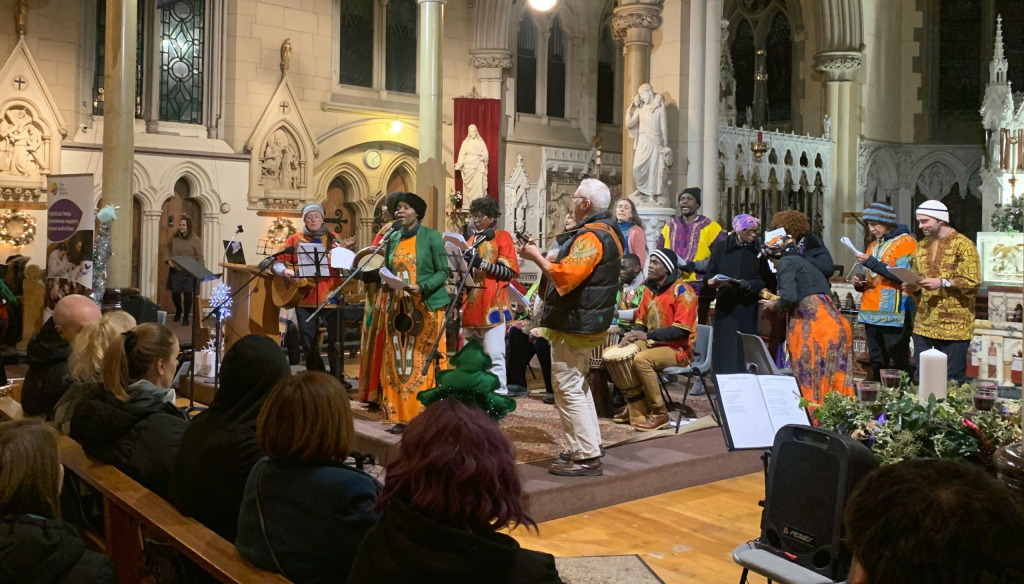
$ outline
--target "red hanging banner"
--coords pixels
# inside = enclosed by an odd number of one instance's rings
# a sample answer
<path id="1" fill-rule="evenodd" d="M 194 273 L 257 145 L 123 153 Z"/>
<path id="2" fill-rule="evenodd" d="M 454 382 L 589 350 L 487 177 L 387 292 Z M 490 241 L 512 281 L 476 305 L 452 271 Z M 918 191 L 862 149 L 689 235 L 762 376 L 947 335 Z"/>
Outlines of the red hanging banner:
<path id="1" fill-rule="evenodd" d="M 455 178 L 455 189 L 465 194 L 464 181 L 472 183 L 483 178 L 479 173 L 482 151 L 478 142 L 465 140 L 469 134 L 469 126 L 474 125 L 486 148 L 487 157 L 486 170 L 486 193 L 497 202 L 498 198 L 498 159 L 501 116 L 501 101 L 497 99 L 469 98 L 454 98 L 454 137 L 456 166 L 462 161 L 462 170 L 456 169 Z"/>

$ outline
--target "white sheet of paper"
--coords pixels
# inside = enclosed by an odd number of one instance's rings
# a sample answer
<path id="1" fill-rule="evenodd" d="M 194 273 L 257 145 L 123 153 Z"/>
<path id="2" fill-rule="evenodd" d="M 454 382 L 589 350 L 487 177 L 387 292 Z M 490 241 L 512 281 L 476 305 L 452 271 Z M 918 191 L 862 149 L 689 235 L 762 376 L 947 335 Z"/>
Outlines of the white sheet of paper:
<path id="1" fill-rule="evenodd" d="M 775 237 L 780 236 L 786 234 L 785 228 L 779 228 L 774 230 L 768 231 L 765 233 L 764 238 L 765 243 L 766 243 Z"/>
<path id="2" fill-rule="evenodd" d="M 717 274 L 710 280 L 722 282 L 726 282 L 735 281 L 734 279 L 727 276 L 728 275 L 721 274 Z"/>
<path id="3" fill-rule="evenodd" d="M 448 232 L 443 233 L 443 239 L 446 243 L 450 243 L 457 247 L 461 251 L 465 251 L 468 249 L 468 245 L 464 237 L 458 233 Z"/>
<path id="4" fill-rule="evenodd" d="M 338 247 L 331 250 L 330 259 L 330 267 L 340 269 L 352 269 L 355 256 L 354 252 L 346 248 Z"/>
<path id="5" fill-rule="evenodd" d="M 301 243 L 297 252 L 298 262 L 298 272 L 297 276 L 303 278 L 319 276 L 327 278 L 330 274 L 324 246 L 318 243 L 307 243 Z"/>
<path id="6" fill-rule="evenodd" d="M 910 284 L 916 284 L 922 280 L 921 276 L 907 268 L 897 267 L 888 267 L 889 272 L 901 280 L 902 282 Z"/>
<path id="7" fill-rule="evenodd" d="M 775 431 L 756 376 L 751 374 L 716 375 L 716 383 L 732 440 L 734 448 L 771 448 L 774 440 Z"/>
<path id="8" fill-rule="evenodd" d="M 386 267 L 381 267 L 379 273 L 382 283 L 386 285 L 393 290 L 398 291 L 403 290 L 406 285 L 405 281 L 397 277 Z"/>
<path id="9" fill-rule="evenodd" d="M 779 375 L 760 375 L 758 379 L 775 433 L 786 424 L 809 425 L 806 410 L 799 407 L 801 393 L 794 377 Z"/>
<path id="10" fill-rule="evenodd" d="M 841 238 L 841 243 L 851 250 L 855 254 L 861 254 L 862 252 L 856 248 L 852 242 L 846 235 Z"/>
<path id="11" fill-rule="evenodd" d="M 510 285 L 508 286 L 510 301 L 518 306 L 520 310 L 529 308 L 529 303 L 525 296 L 514 286 Z"/>

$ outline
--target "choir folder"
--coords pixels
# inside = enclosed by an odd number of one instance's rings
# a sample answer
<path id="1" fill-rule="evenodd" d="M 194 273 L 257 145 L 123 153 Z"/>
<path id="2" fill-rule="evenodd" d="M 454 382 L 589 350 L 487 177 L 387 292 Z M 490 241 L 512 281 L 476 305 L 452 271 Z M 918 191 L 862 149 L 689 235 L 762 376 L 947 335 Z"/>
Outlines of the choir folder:
<path id="1" fill-rule="evenodd" d="M 716 376 L 716 386 L 715 397 L 719 403 L 723 430 L 729 450 L 746 449 L 771 449 L 776 432 L 787 424 L 809 426 L 807 411 L 799 406 L 801 394 L 794 377 L 782 375 L 725 374 Z"/>

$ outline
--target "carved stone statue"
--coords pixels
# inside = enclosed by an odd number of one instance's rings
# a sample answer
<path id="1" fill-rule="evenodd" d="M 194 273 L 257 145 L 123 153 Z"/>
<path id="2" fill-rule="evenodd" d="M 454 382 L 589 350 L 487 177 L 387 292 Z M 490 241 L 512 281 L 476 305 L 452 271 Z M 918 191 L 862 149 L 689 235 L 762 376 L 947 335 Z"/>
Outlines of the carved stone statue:
<path id="1" fill-rule="evenodd" d="M 301 167 L 298 148 L 294 141 L 285 130 L 279 128 L 269 136 L 263 149 L 260 161 L 261 181 L 265 189 L 281 189 L 294 190 L 300 188 L 300 177 L 299 172 Z"/>
<path id="2" fill-rule="evenodd" d="M 668 146 L 668 135 L 663 96 L 654 92 L 650 84 L 641 85 L 626 114 L 626 124 L 630 137 L 634 139 L 633 177 L 637 190 L 632 194 L 639 196 L 642 201 L 658 203 L 659 197 L 664 193 L 667 167 L 671 165 L 672 150 Z"/>
<path id="3" fill-rule="evenodd" d="M 42 128 L 29 111 L 19 106 L 12 106 L 0 115 L 0 176 L 24 178 L 29 177 L 38 177 L 49 171 L 49 158 Z"/>
<path id="4" fill-rule="evenodd" d="M 286 38 L 280 48 L 281 60 L 280 66 L 282 74 L 287 74 L 290 68 L 290 64 L 292 52 L 292 46 L 289 38 Z"/>
<path id="5" fill-rule="evenodd" d="M 14 14 L 15 30 L 19 38 L 24 38 L 27 26 L 27 0 L 17 0 L 17 1 L 14 7 Z"/>
<path id="6" fill-rule="evenodd" d="M 457 161 L 453 168 L 461 172 L 463 185 L 463 200 L 468 203 L 473 200 L 487 195 L 487 181 L 489 157 L 486 144 L 479 134 L 475 124 L 469 124 L 468 133 L 460 147 Z"/>

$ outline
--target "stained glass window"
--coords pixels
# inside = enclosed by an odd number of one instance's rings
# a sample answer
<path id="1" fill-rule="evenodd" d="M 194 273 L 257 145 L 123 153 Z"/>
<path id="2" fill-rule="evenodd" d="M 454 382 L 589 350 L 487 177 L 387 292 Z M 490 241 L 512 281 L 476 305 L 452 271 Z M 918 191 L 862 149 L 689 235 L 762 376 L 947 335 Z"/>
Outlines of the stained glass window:
<path id="1" fill-rule="evenodd" d="M 792 119 L 791 108 L 792 74 L 792 36 L 789 23 L 784 13 L 780 11 L 773 17 L 771 30 L 765 42 L 766 54 L 768 113 L 768 121 L 788 120 Z"/>
<path id="2" fill-rule="evenodd" d="M 552 25 L 548 41 L 547 68 L 547 113 L 548 117 L 565 118 L 565 107 L 566 67 L 564 35 L 558 17 L 556 17 Z"/>
<path id="3" fill-rule="evenodd" d="M 754 90 L 755 51 L 752 27 L 748 21 L 743 18 L 737 27 L 736 33 L 731 46 L 731 52 L 736 82 L 736 103 L 737 111 L 736 122 L 737 126 L 742 126 L 751 121 L 746 119 L 746 107 L 752 107 Z"/>
<path id="4" fill-rule="evenodd" d="M 536 31 L 532 19 L 527 10 L 520 21 L 517 39 L 516 77 L 516 112 L 532 114 L 536 112 L 536 81 L 537 73 L 536 40 Z"/>
<path id="5" fill-rule="evenodd" d="M 374 0 L 344 0 L 340 3 L 340 66 L 339 83 L 345 85 L 373 87 L 374 21 Z"/>
<path id="6" fill-rule="evenodd" d="M 939 38 L 939 67 L 938 108 L 941 113 L 961 114 L 977 116 L 978 105 L 981 101 L 982 87 L 980 72 L 987 70 L 981 56 L 982 42 L 981 28 L 982 0 L 942 0 L 940 7 Z"/>
<path id="7" fill-rule="evenodd" d="M 602 28 L 598 44 L 597 82 L 596 93 L 597 101 L 596 106 L 598 123 L 614 124 L 615 94 L 615 67 L 617 47 L 611 36 L 610 27 L 606 26 Z"/>
<path id="8" fill-rule="evenodd" d="M 205 13 L 205 0 L 179 0 L 173 4 L 159 11 L 161 30 L 159 82 L 160 93 L 159 106 L 160 120 L 196 124 L 202 123 Z"/>
<path id="9" fill-rule="evenodd" d="M 386 32 L 385 30 L 386 47 L 385 86 L 387 90 L 409 93 L 416 93 L 417 16 L 418 6 L 416 0 L 389 0 L 387 7 Z"/>
<path id="10" fill-rule="evenodd" d="M 106 21 L 106 0 L 96 0 L 96 18 L 95 61 L 92 100 L 92 109 L 93 115 L 100 116 L 104 115 L 104 84 Z M 138 0 L 138 19 L 136 25 L 137 42 L 136 59 L 135 92 L 135 118 L 142 118 L 143 75 L 144 67 L 144 11 L 145 7 L 144 0 Z"/>

